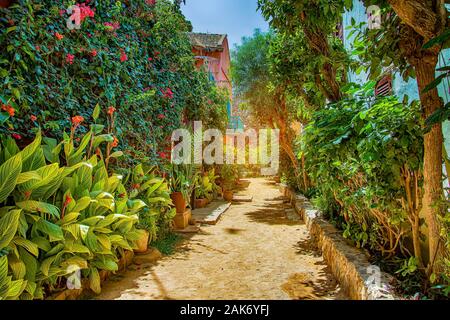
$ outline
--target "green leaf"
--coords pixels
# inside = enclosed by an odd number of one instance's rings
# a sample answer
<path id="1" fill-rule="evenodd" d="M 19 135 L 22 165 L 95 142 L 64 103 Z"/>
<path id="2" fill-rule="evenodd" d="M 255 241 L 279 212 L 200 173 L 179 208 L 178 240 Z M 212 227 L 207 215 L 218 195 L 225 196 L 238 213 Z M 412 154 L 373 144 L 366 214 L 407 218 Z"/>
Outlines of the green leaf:
<path id="1" fill-rule="evenodd" d="M 29 240 L 20 237 L 16 237 L 13 239 L 13 243 L 24 248 L 29 252 L 36 257 L 38 257 L 39 253 L 39 249 L 38 245 Z"/>
<path id="2" fill-rule="evenodd" d="M 41 132 L 39 131 L 36 136 L 35 140 L 21 151 L 20 153 L 22 156 L 22 161 L 24 162 L 33 155 L 40 146 L 41 146 L 42 138 Z"/>
<path id="3" fill-rule="evenodd" d="M 31 180 L 41 180 L 42 178 L 37 171 L 30 171 L 28 172 L 20 173 L 18 177 L 17 182 L 18 185 L 21 184 L 25 183 Z"/>
<path id="4" fill-rule="evenodd" d="M 423 49 L 429 49 L 439 44 L 444 44 L 450 37 L 450 29 L 448 29 L 445 31 L 440 35 L 432 39 L 426 43 L 423 47 Z"/>
<path id="5" fill-rule="evenodd" d="M 94 109 L 93 114 L 92 116 L 94 120 L 97 120 L 100 114 L 101 109 L 99 104 L 98 103 Z"/>
<path id="6" fill-rule="evenodd" d="M 14 237 L 17 231 L 19 223 L 20 215 L 22 210 L 11 210 L 4 214 L 0 219 L 0 250 L 8 246 Z"/>
<path id="7" fill-rule="evenodd" d="M 43 219 L 39 219 L 36 223 L 36 228 L 45 234 L 46 234 L 55 240 L 64 240 L 64 236 L 61 228 L 57 225 Z"/>
<path id="8" fill-rule="evenodd" d="M 53 205 L 47 203 L 35 201 L 33 200 L 26 200 L 28 201 L 24 201 L 16 203 L 17 206 L 22 209 L 26 211 L 33 212 L 46 213 L 51 215 L 56 218 L 59 218 L 60 216 L 59 208 Z"/>
<path id="9" fill-rule="evenodd" d="M 101 280 L 97 268 L 91 268 L 90 271 L 89 282 L 90 280 L 90 287 L 93 292 L 97 294 L 100 294 L 101 292 Z"/>
<path id="10" fill-rule="evenodd" d="M 14 189 L 16 185 L 19 175 L 22 169 L 22 158 L 21 154 L 17 154 L 17 155 L 11 158 L 4 163 L 0 167 L 0 203 L 5 201 L 9 195 Z"/>

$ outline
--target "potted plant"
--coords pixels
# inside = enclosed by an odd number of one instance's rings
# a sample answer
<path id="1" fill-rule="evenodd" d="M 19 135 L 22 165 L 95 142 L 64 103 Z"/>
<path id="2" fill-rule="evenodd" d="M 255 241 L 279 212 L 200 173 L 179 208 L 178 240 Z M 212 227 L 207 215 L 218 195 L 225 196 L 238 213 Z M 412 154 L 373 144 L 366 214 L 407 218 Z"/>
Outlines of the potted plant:
<path id="1" fill-rule="evenodd" d="M 226 201 L 231 202 L 233 198 L 234 193 L 233 190 L 234 183 L 236 179 L 236 174 L 235 169 L 233 166 L 224 164 L 222 167 L 221 174 L 223 181 L 223 197 Z"/>
<path id="2" fill-rule="evenodd" d="M 136 228 L 140 229 L 140 237 L 136 242 L 136 246 L 135 253 L 139 254 L 148 252 L 148 244 L 155 240 L 159 232 L 165 229 L 169 226 L 169 222 L 175 215 L 174 210 L 171 206 L 172 202 L 169 195 L 169 188 L 166 180 L 158 175 L 156 167 L 152 166 L 148 167 L 140 164 L 132 171 L 131 190 L 129 194 L 129 200 L 141 199 L 146 205 L 139 212 L 139 222 Z"/>
<path id="3" fill-rule="evenodd" d="M 195 208 L 203 208 L 207 206 L 209 202 L 210 192 L 211 185 L 207 176 L 198 176 L 195 189 Z"/>
<path id="4" fill-rule="evenodd" d="M 184 213 L 187 206 L 187 202 L 190 198 L 193 191 L 195 178 L 195 172 L 193 166 L 189 165 L 173 165 L 171 168 L 170 177 L 169 181 L 170 181 L 171 198 L 176 209 L 176 213 Z"/>

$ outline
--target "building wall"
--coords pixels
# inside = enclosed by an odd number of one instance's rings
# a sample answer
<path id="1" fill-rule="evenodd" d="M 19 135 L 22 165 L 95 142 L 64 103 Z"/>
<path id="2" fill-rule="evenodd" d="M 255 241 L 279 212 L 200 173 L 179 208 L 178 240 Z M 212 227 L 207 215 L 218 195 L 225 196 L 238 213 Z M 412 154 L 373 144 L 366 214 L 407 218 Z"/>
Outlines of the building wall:
<path id="1" fill-rule="evenodd" d="M 216 83 L 219 87 L 228 89 L 229 94 L 229 99 L 226 106 L 229 119 L 230 119 L 230 127 L 236 127 L 236 122 L 239 123 L 240 119 L 235 119 L 232 104 L 233 99 L 233 95 L 231 77 L 231 62 L 228 39 L 226 36 L 222 45 L 223 49 L 222 51 L 209 51 L 198 48 L 194 48 L 193 51 L 194 55 L 199 56 L 204 56 L 211 57 L 210 61 L 207 64 L 208 71 L 211 77 Z M 196 62 L 196 67 L 199 69 L 205 65 L 205 60 L 198 59 Z"/>
<path id="2" fill-rule="evenodd" d="M 355 37 L 348 38 L 351 31 L 346 28 L 351 25 L 352 18 L 356 21 L 356 25 L 362 22 L 368 22 L 366 9 L 362 1 L 358 0 L 353 0 L 353 7 L 351 11 L 346 11 L 343 17 L 344 39 L 344 44 L 349 53 L 352 49 L 352 45 Z M 418 100 L 419 96 L 418 88 L 416 80 L 412 78 L 406 81 L 403 80 L 400 74 L 397 73 L 393 75 L 393 88 L 394 94 L 402 100 L 405 95 L 409 96 L 409 101 Z M 450 101 L 450 88 L 449 81 L 445 80 L 438 88 L 439 94 L 443 99 L 446 104 Z M 450 122 L 446 121 L 443 125 L 443 129 L 446 149 L 450 155 Z M 362 84 L 367 81 L 367 73 L 356 74 L 350 71 L 349 80 L 356 83 Z M 439 67 L 445 66 L 450 60 L 450 50 L 444 50 L 441 55 L 439 63 Z"/>

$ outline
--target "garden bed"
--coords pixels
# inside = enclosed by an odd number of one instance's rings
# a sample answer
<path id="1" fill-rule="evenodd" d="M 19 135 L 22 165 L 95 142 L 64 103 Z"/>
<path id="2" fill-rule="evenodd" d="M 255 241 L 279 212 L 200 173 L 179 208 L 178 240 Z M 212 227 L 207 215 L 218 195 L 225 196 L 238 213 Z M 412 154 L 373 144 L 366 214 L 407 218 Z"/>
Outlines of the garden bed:
<path id="1" fill-rule="evenodd" d="M 360 300 L 389 300 L 400 299 L 394 292 L 394 289 L 391 283 L 394 279 L 388 274 L 383 272 L 379 272 L 379 267 L 371 264 L 363 251 L 348 244 L 343 237 L 341 232 L 328 222 L 321 218 L 321 212 L 314 208 L 305 197 L 297 194 L 290 188 L 284 185 L 280 185 L 280 190 L 285 197 L 291 202 L 296 211 L 305 222 L 312 237 L 318 248 L 322 253 L 325 260 L 334 275 L 351 299 Z"/>

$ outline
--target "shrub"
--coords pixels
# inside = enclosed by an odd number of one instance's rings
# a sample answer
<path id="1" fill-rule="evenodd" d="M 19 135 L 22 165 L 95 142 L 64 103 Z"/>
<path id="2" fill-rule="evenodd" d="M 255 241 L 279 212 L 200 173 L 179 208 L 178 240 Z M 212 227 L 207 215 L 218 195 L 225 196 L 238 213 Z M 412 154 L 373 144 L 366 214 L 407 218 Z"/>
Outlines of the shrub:
<path id="1" fill-rule="evenodd" d="M 344 236 L 355 241 L 358 247 L 367 247 L 385 257 L 391 257 L 398 253 L 404 257 L 415 256 L 421 260 L 420 230 L 421 223 L 419 219 L 423 146 L 419 107 L 415 102 L 409 106 L 399 102 L 393 97 L 371 98 L 373 83 L 369 83 L 366 87 L 353 89 L 351 97 L 330 105 L 313 114 L 313 120 L 306 128 L 302 146 L 307 160 L 307 169 L 319 194 L 315 201 L 344 230 Z"/>

